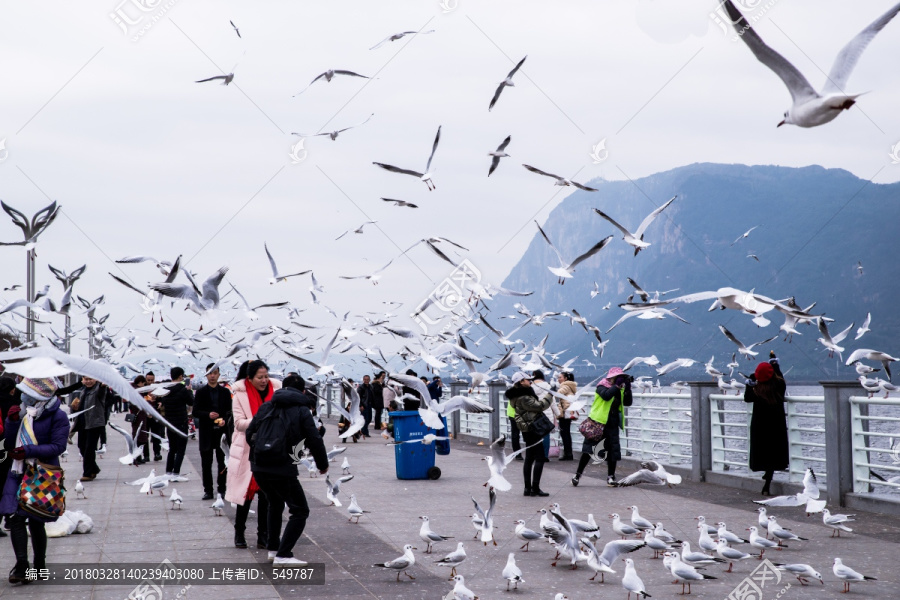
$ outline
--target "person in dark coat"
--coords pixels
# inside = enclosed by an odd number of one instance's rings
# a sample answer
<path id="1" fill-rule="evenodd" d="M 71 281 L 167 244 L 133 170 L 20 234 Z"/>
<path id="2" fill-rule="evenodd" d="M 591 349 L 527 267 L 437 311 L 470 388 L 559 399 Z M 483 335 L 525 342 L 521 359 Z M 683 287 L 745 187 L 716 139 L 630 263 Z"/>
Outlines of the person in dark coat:
<path id="1" fill-rule="evenodd" d="M 384 380 L 387 374 L 383 371 L 381 371 L 376 375 L 372 384 L 373 392 L 373 414 L 375 429 L 379 430 L 383 429 L 382 418 L 384 406 L 383 394 L 384 386 Z"/>
<path id="2" fill-rule="evenodd" d="M 356 388 L 360 399 L 360 406 L 365 420 L 364 425 L 360 432 L 364 438 L 370 438 L 369 427 L 372 420 L 374 404 L 374 389 L 369 375 L 364 375 L 362 383 Z"/>
<path id="3" fill-rule="evenodd" d="M 513 386 L 504 392 L 506 397 L 515 410 L 515 422 L 522 435 L 526 448 L 523 468 L 524 490 L 524 496 L 550 496 L 547 492 L 541 491 L 540 484 L 544 463 L 548 461 L 542 443 L 542 436 L 538 436 L 531 428 L 532 423 L 550 406 L 551 400 L 549 396 L 539 399 L 536 393 L 532 388 L 532 376 L 520 371 L 512 376 Z"/>
<path id="4" fill-rule="evenodd" d="M 101 432 L 105 430 L 108 419 L 107 412 L 107 405 L 113 401 L 115 394 L 105 385 L 85 375 L 82 379 L 82 386 L 73 393 L 74 398 L 70 404 L 72 411 L 88 411 L 77 417 L 78 441 L 78 446 L 83 459 L 83 474 L 81 481 L 86 482 L 93 481 L 100 472 L 100 468 L 96 461 L 96 453 L 101 436 Z"/>
<path id="5" fill-rule="evenodd" d="M 216 484 L 218 492 L 224 497 L 226 488 L 227 472 L 225 454 L 221 447 L 221 439 L 224 434 L 226 443 L 230 444 L 229 422 L 233 425 L 231 391 L 219 384 L 220 370 L 216 368 L 210 371 L 214 364 L 210 363 L 207 367 L 207 385 L 197 391 L 194 399 L 193 416 L 197 427 L 204 493 L 203 500 L 210 500 L 214 498 L 213 491 L 212 462 L 215 454 L 218 471 Z"/>
<path id="6" fill-rule="evenodd" d="M 612 487 L 616 485 L 615 473 L 617 464 L 621 459 L 620 430 L 625 428 L 624 408 L 633 405 L 631 385 L 632 378 L 619 367 L 612 367 L 597 387 L 594 401 L 589 414 L 589 418 L 604 425 L 603 437 L 595 443 L 603 442 L 603 449 L 598 453 L 607 463 L 607 484 Z M 582 447 L 582 453 L 576 473 L 571 482 L 576 487 L 595 449 L 593 444 L 585 440 Z"/>
<path id="7" fill-rule="evenodd" d="M 59 386 L 54 378 L 39 379 L 25 379 L 17 386 L 21 393 L 21 404 L 9 408 L 4 427 L 4 447 L 12 464 L 5 481 L 0 499 L 0 514 L 7 515 L 16 563 L 9 575 L 9 583 L 26 583 L 26 572 L 29 567 L 28 552 L 28 540 L 30 531 L 33 554 L 33 568 L 46 569 L 46 558 L 47 538 L 44 523 L 53 521 L 57 518 L 42 518 L 31 515 L 18 507 L 18 493 L 27 462 L 39 461 L 59 467 L 59 457 L 66 449 L 69 430 L 68 416 L 60 407 L 60 400 L 54 396 Z M 30 423 L 30 427 L 22 427 L 23 423 Z M 34 436 L 28 434 L 29 429 Z"/>
<path id="8" fill-rule="evenodd" d="M 438 376 L 434 376 L 431 382 L 427 384 L 427 388 L 429 392 L 430 398 L 436 402 L 440 402 L 443 395 L 443 386 L 441 378 Z"/>
<path id="9" fill-rule="evenodd" d="M 131 433 L 138 446 L 143 448 L 142 455 L 134 459 L 133 464 L 136 466 L 150 462 L 150 445 L 149 426 L 147 414 L 130 403 L 125 402 L 124 405 L 131 416 L 132 429 Z M 144 375 L 137 375 L 132 382 L 132 387 L 136 389 L 143 387 L 147 384 Z"/>
<path id="10" fill-rule="evenodd" d="M 269 503 L 267 548 L 270 559 L 277 565 L 304 566 L 306 562 L 293 557 L 293 548 L 303 532 L 310 511 L 303 489 L 299 481 L 296 458 L 297 450 L 302 442 L 313 458 L 319 471 L 324 474 L 328 471 L 328 458 L 324 443 L 319 435 L 313 415 L 317 406 L 304 392 L 306 383 L 300 376 L 288 376 L 282 383 L 283 387 L 274 393 L 270 402 L 262 404 L 246 430 L 246 438 L 250 447 L 250 464 L 252 473 L 259 487 L 265 494 Z M 263 420 L 277 417 L 283 426 L 284 456 L 262 460 L 256 451 L 256 435 Z M 286 504 L 289 511 L 289 519 L 281 536 L 282 516 Z"/>
<path id="11" fill-rule="evenodd" d="M 744 402 L 753 404 L 750 430 L 749 467 L 751 471 L 763 471 L 764 486 L 761 493 L 770 496 L 770 484 L 775 471 L 783 471 L 789 469 L 789 449 L 785 407 L 786 383 L 774 352 L 770 352 L 770 361 L 759 363 L 754 373 L 745 382 Z"/>
<path id="12" fill-rule="evenodd" d="M 21 392 L 16 388 L 16 379 L 9 376 L 2 376 L 0 379 L 0 428 L 5 420 L 8 412 L 11 407 L 19 405 Z M 0 462 L 0 485 L 6 480 L 12 461 L 8 459 Z M 0 526 L 0 538 L 6 537 L 5 531 Z"/>
<path id="13" fill-rule="evenodd" d="M 174 433 L 169 436 L 169 449 L 166 462 L 166 474 L 180 475 L 180 470 L 186 449 L 187 443 L 187 436 L 189 429 L 187 407 L 193 405 L 193 394 L 184 382 L 184 369 L 176 366 L 170 370 L 171 381 L 177 385 L 169 387 L 169 393 L 162 397 L 162 401 L 166 420 L 173 426 L 186 435 L 184 436 Z"/>

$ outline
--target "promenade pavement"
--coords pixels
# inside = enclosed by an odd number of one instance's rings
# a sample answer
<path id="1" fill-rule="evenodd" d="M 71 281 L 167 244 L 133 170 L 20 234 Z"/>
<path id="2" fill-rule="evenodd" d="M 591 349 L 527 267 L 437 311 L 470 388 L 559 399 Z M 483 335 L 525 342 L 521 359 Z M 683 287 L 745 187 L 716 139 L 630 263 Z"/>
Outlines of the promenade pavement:
<path id="1" fill-rule="evenodd" d="M 591 512 L 600 525 L 600 545 L 615 538 L 608 515 L 616 511 L 627 521 L 635 504 L 646 519 L 663 522 L 670 533 L 697 546 L 696 516 L 703 514 L 709 522 L 726 521 L 730 530 L 742 536 L 757 519 L 755 496 L 743 491 L 687 482 L 674 489 L 654 487 L 608 488 L 605 483 L 606 468 L 590 466 L 577 489 L 569 483 L 576 463 L 552 460 L 545 469 L 542 487 L 552 495 L 548 498 L 522 497 L 520 462 L 514 462 L 506 473 L 513 490 L 498 495 L 494 518 L 497 547 L 474 540 L 472 496 L 486 509 L 488 505 L 486 447 L 454 440 L 450 456 L 436 457 L 443 476 L 439 480 L 403 481 L 395 477 L 394 450 L 377 434 L 369 440 L 344 444 L 349 449 L 332 463 L 332 476 L 339 476 L 342 457 L 348 457 L 354 479 L 341 486 L 342 508 L 327 506 L 324 477 L 300 476 L 312 510 L 305 534 L 295 549 L 296 557 L 326 565 L 326 585 L 218 585 L 166 586 L 155 600 L 179 598 L 195 599 L 356 598 L 440 599 L 450 593 L 449 570 L 433 563 L 464 541 L 468 558 L 458 570 L 479 598 L 551 599 L 561 591 L 571 599 L 626 596 L 620 580 L 626 566 L 620 560 L 604 583 L 588 581 L 593 573 L 584 566 L 572 571 L 564 563 L 551 567 L 554 552 L 546 542 L 532 544 L 529 552 L 520 551 L 521 542 L 513 534 L 515 520 L 523 518 L 532 529 L 539 530 L 539 510 L 557 501 L 565 515 L 585 520 Z M 227 505 L 224 517 L 215 517 L 208 501 L 202 501 L 197 441 L 190 441 L 183 469 L 191 481 L 169 485 L 185 499 L 182 510 L 171 510 L 169 499 L 146 495 L 123 483 L 146 475 L 152 465 L 164 472 L 164 462 L 136 467 L 119 464 L 124 445 L 115 432 L 109 431 L 109 451 L 101 463 L 102 473 L 86 486 L 87 499 L 75 498 L 74 482 L 81 473 L 76 446 L 71 446 L 68 467 L 69 509 L 85 511 L 94 521 L 94 532 L 49 540 L 48 563 L 143 563 L 152 568 L 166 559 L 174 563 L 267 564 L 265 550 L 233 548 L 233 509 Z M 847 597 L 831 569 L 834 558 L 879 581 L 852 584 L 850 596 L 900 599 L 900 519 L 873 513 L 858 513 L 853 533 L 832 539 L 820 516 L 807 517 L 801 508 L 772 509 L 782 524 L 810 541 L 791 543 L 785 551 L 767 553 L 775 563 L 809 563 L 822 574 L 826 585 L 815 582 L 805 587 L 786 573 L 779 582 L 765 581 L 762 599 L 819 600 Z M 0 597 L 30 599 L 54 598 L 123 600 L 135 586 L 53 586 L 41 581 L 13 588 L 0 577 Z M 705 570 L 718 579 L 693 586 L 692 598 L 724 599 L 762 563 L 754 558 L 737 563 L 729 575 L 720 564 Z M 652 598 L 675 597 L 681 589 L 646 547 L 630 555 Z M 371 565 L 400 556 L 405 543 L 418 547 L 411 580 Z M 434 530 L 454 538 L 436 545 L 433 555 L 424 554 L 425 544 L 418 538 L 419 515 L 429 515 Z M 514 552 L 525 582 L 509 593 L 501 574 L 510 552 Z M 15 563 L 8 538 L 0 541 L 0 573 L 7 573 Z M 346 509 L 352 492 L 366 513 L 358 525 L 349 523 Z M 328 423 L 327 446 L 338 443 L 334 421 Z M 247 539 L 254 542 L 255 518 L 250 515 Z M 630 473 L 634 465 L 621 464 L 618 475 Z M 113 415 L 114 422 L 124 421 L 123 415 Z"/>

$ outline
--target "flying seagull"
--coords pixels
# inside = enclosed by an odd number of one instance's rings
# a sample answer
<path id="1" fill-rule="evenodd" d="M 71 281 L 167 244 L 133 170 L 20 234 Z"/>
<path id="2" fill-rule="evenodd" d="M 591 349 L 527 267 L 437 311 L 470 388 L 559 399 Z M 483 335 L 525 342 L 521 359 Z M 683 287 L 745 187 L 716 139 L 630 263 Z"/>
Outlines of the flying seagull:
<path id="1" fill-rule="evenodd" d="M 382 197 L 381 200 L 387 202 L 393 202 L 395 206 L 400 207 L 418 208 L 418 205 L 403 200 L 386 198 Z"/>
<path id="2" fill-rule="evenodd" d="M 436 30 L 431 30 L 422 32 L 410 31 L 406 31 L 393 34 L 369 49 L 372 50 L 377 49 L 387 42 L 391 42 L 399 40 L 408 35 L 413 35 L 419 33 L 423 35 L 432 33 Z"/>
<path id="3" fill-rule="evenodd" d="M 218 287 L 230 267 L 223 266 L 212 274 L 203 284 L 201 289 L 197 288 L 188 271 L 184 271 L 190 280 L 191 285 L 168 283 L 155 283 L 150 285 L 151 289 L 160 293 L 165 296 L 189 301 L 199 314 L 209 310 L 218 308 L 220 300 Z"/>
<path id="4" fill-rule="evenodd" d="M 440 139 L 441 126 L 439 126 L 435 138 L 431 154 L 426 165 L 426 172 L 422 173 L 415 171 L 400 168 L 387 164 L 376 162 L 372 163 L 386 170 L 397 173 L 410 175 L 418 177 L 428 186 L 429 191 L 437 188 L 432 181 L 431 164 Z"/>
<path id="5" fill-rule="evenodd" d="M 288 278 L 303 275 L 311 271 L 307 270 L 289 275 L 283 275 L 279 274 L 275 261 L 267 247 L 267 246 L 264 242 L 264 247 L 269 261 L 272 272 L 272 277 L 269 281 L 270 285 L 273 285 L 278 282 L 287 280 Z"/>
<path id="6" fill-rule="evenodd" d="M 350 126 L 345 128 L 336 130 L 329 132 L 316 133 L 310 134 L 298 133 L 292 132 L 292 135 L 297 135 L 303 137 L 328 136 L 330 137 L 332 141 L 335 141 L 339 134 L 343 132 L 360 126 L 366 124 L 375 113 L 371 113 L 368 118 L 359 124 Z"/>
<path id="7" fill-rule="evenodd" d="M 514 87 L 515 85 L 512 78 L 523 64 L 527 57 L 527 55 L 525 55 L 508 74 L 506 78 L 499 84 L 489 105 L 489 112 L 493 108 L 503 90 L 507 86 Z"/>
<path id="8" fill-rule="evenodd" d="M 238 37 L 241 38 L 240 32 L 238 27 L 230 20 L 229 22 L 235 31 Z"/>
<path id="9" fill-rule="evenodd" d="M 305 92 L 313 84 L 324 77 L 326 82 L 330 82 L 334 77 L 336 75 L 343 75 L 364 78 L 368 79 L 369 77 L 347 70 L 333 69 L 329 69 L 314 78 L 306 88 L 293 96 L 295 97 Z"/>
<path id="10" fill-rule="evenodd" d="M 234 78 L 234 71 L 228 74 L 215 76 L 200 80 L 195 81 L 195 83 L 200 83 L 212 81 L 217 80 L 223 80 L 221 85 L 229 85 Z"/>
<path id="11" fill-rule="evenodd" d="M 669 200 L 648 215 L 641 223 L 633 234 L 599 209 L 593 209 L 596 213 L 609 222 L 623 233 L 623 238 L 627 243 L 635 248 L 634 253 L 635 257 L 642 250 L 650 246 L 651 244 L 643 241 L 643 237 L 646 230 L 656 217 L 678 197 L 674 196 Z"/>
<path id="12" fill-rule="evenodd" d="M 505 151 L 505 149 L 511 141 L 511 136 L 507 136 L 495 151 L 488 153 L 488 155 L 492 157 L 491 166 L 490 165 L 488 176 L 492 174 L 498 166 L 501 158 L 510 156 Z"/>
<path id="13" fill-rule="evenodd" d="M 538 174 L 556 179 L 555 185 L 560 186 L 573 186 L 585 191 L 595 192 L 599 190 L 586 186 L 572 180 L 567 179 L 557 175 L 543 171 L 527 164 L 523 164 L 523 167 L 530 171 Z"/>
<path id="14" fill-rule="evenodd" d="M 613 236 L 611 235 L 600 241 L 587 251 L 569 263 L 564 260 L 558 250 L 553 244 L 538 223 L 535 221 L 541 235 L 554 251 L 558 258 L 560 267 L 547 267 L 551 272 L 558 277 L 558 284 L 564 284 L 566 278 L 572 278 L 575 267 L 582 262 L 596 254 L 606 246 L 611 240 Z"/>
<path id="15" fill-rule="evenodd" d="M 755 346 L 762 345 L 772 341 L 778 338 L 778 334 L 763 341 L 754 343 L 746 346 L 741 342 L 726 328 L 722 325 L 718 325 L 719 329 L 727 338 L 738 346 L 738 351 L 742 354 L 746 356 L 748 360 L 753 356 L 759 355 L 757 354 L 759 353 L 752 350 Z"/>
<path id="16" fill-rule="evenodd" d="M 366 221 L 357 228 L 355 229 L 347 230 L 340 235 L 334 240 L 338 240 L 348 234 L 352 232 L 356 234 L 363 234 L 364 232 L 363 228 L 367 225 L 377 223 L 377 221 Z"/>
<path id="17" fill-rule="evenodd" d="M 760 226 L 754 226 L 745 232 L 732 242 L 731 246 L 733 246 L 742 239 L 747 238 L 752 231 L 759 227 Z"/>
<path id="18" fill-rule="evenodd" d="M 821 93 L 817 92 L 795 66 L 765 43 L 730 0 L 725 0 L 723 4 L 741 39 L 746 43 L 757 59 L 778 75 L 787 87 L 792 97 L 792 106 L 784 113 L 784 118 L 778 125 L 790 124 L 807 128 L 825 124 L 836 118 L 840 112 L 853 106 L 860 94 L 847 94 L 844 89 L 852 72 L 865 49 L 874 38 L 900 11 L 900 3 L 896 4 L 864 29 L 846 44 L 836 57 Z"/>

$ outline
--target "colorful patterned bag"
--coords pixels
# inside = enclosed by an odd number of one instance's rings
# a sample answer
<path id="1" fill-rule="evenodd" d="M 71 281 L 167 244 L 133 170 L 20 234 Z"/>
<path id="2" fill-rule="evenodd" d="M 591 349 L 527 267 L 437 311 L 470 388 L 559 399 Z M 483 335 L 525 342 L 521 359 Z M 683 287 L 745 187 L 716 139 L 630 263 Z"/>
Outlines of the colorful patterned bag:
<path id="1" fill-rule="evenodd" d="M 19 508 L 33 516 L 45 519 L 56 519 L 65 512 L 65 500 L 64 473 L 63 468 L 38 461 L 33 463 L 27 461 L 22 481 L 19 488 L 18 502 Z"/>
<path id="2" fill-rule="evenodd" d="M 579 431 L 585 439 L 590 443 L 595 443 L 602 439 L 605 429 L 605 425 L 593 420 L 588 417 L 582 423 L 579 428 Z"/>

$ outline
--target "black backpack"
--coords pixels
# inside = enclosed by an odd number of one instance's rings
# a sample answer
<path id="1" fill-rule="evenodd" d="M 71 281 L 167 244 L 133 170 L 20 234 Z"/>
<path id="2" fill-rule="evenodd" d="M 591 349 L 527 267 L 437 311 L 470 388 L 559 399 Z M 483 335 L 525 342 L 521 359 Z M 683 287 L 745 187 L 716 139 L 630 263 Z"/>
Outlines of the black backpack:
<path id="1" fill-rule="evenodd" d="M 291 454 L 292 448 L 289 437 L 291 428 L 287 411 L 274 406 L 260 422 L 253 437 L 253 457 L 256 464 L 262 466 L 279 466 L 286 465 L 292 462 Z"/>

